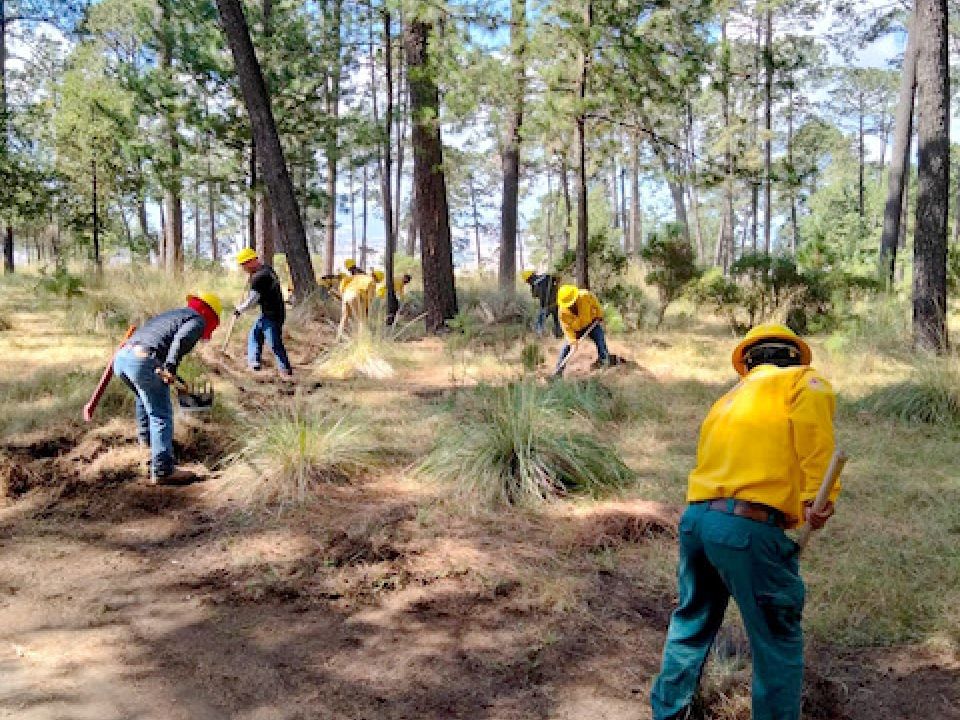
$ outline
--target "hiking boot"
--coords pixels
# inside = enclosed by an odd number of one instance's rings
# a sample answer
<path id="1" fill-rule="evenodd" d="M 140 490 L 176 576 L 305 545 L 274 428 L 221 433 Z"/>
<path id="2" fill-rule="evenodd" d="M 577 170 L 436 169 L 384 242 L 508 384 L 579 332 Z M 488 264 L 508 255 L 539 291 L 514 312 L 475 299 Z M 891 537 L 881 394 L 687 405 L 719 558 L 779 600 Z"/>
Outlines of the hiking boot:
<path id="1" fill-rule="evenodd" d="M 191 471 L 180 469 L 175 469 L 170 472 L 163 474 L 152 474 L 148 481 L 148 485 L 156 486 L 157 485 L 185 485 L 196 481 L 199 477 Z"/>

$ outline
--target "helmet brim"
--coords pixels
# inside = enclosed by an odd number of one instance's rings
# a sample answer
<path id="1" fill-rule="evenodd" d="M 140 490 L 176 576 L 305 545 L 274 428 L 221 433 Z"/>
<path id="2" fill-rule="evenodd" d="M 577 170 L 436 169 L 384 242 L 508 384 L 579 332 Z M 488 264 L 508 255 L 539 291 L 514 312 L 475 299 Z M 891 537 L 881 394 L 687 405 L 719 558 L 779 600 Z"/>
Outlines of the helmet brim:
<path id="1" fill-rule="evenodd" d="M 796 335 L 783 332 L 772 332 L 761 337 L 744 338 L 733 350 L 731 360 L 734 368 L 741 377 L 746 375 L 748 371 L 745 360 L 746 351 L 751 347 L 768 340 L 780 340 L 794 344 L 798 347 L 801 357 L 801 364 L 805 366 L 810 365 L 812 358 L 812 351 L 810 347 L 803 339 Z"/>

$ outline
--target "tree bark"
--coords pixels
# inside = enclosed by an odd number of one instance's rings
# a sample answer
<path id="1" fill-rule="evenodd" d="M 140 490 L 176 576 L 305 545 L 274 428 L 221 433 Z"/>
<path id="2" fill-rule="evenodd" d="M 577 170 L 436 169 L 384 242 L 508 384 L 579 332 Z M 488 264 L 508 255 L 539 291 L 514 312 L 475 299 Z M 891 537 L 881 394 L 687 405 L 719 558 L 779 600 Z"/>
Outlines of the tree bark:
<path id="1" fill-rule="evenodd" d="M 165 128 L 170 156 L 170 169 L 165 184 L 165 202 L 167 209 L 167 218 L 165 238 L 166 248 L 166 272 L 173 274 L 182 273 L 184 267 L 183 238 L 182 180 L 181 173 L 182 162 L 178 124 L 171 108 L 167 107 L 165 111 Z M 172 15 L 170 0 L 161 0 L 160 5 L 162 15 L 160 64 L 165 76 L 173 77 L 173 46 L 172 33 L 167 31 Z"/>
<path id="2" fill-rule="evenodd" d="M 580 50 L 577 95 L 579 103 L 576 120 L 577 155 L 578 161 L 577 182 L 578 204 L 575 276 L 578 287 L 589 289 L 588 244 L 588 205 L 586 162 L 586 107 L 586 90 L 591 54 L 588 47 L 581 45 Z M 586 0 L 583 17 L 586 43 L 592 23 L 592 15 L 593 5 L 592 0 Z"/>
<path id="3" fill-rule="evenodd" d="M 502 158 L 503 188 L 501 208 L 501 232 L 499 278 L 499 288 L 502 293 L 515 291 L 516 279 L 520 147 L 525 87 L 526 0 L 511 0 L 510 48 L 512 77 L 507 109 Z"/>
<path id="4" fill-rule="evenodd" d="M 400 308 L 394 285 L 394 258 L 396 251 L 396 228 L 394 224 L 391 190 L 392 174 L 391 152 L 392 148 L 392 133 L 394 108 L 393 103 L 393 85 L 391 13 L 386 9 L 382 9 L 385 74 L 385 95 L 387 104 L 384 121 L 384 134 L 381 152 L 383 159 L 381 171 L 381 190 L 385 230 L 385 247 L 386 319 L 387 325 L 392 325 Z"/>
<path id="5" fill-rule="evenodd" d="M 797 204 L 796 183 L 793 148 L 794 140 L 794 90 L 791 77 L 788 86 L 787 121 L 787 165 L 789 176 L 789 193 L 791 237 L 791 252 L 795 257 L 798 244 L 798 223 Z"/>
<path id="6" fill-rule="evenodd" d="M 560 161 L 560 174 L 564 206 L 563 247 L 564 253 L 568 252 L 570 247 L 570 236 L 572 217 L 572 209 L 571 196 L 569 187 L 568 166 L 566 153 L 561 153 L 559 157 Z"/>
<path id="7" fill-rule="evenodd" d="M 766 11 L 766 31 L 764 55 L 765 73 L 764 104 L 764 126 L 765 130 L 764 147 L 764 253 L 769 255 L 772 247 L 772 115 L 774 67 L 773 58 L 773 10 L 769 4 Z"/>
<path id="8" fill-rule="evenodd" d="M 863 89 L 860 88 L 858 94 L 858 214 L 862 221 L 865 216 L 865 135 L 864 129 L 865 102 Z"/>
<path id="9" fill-rule="evenodd" d="M 233 56 L 260 157 L 259 161 L 274 208 L 280 232 L 285 241 L 285 249 L 296 298 L 302 299 L 316 289 L 316 281 L 300 212 L 280 141 L 261 69 L 250 38 L 249 29 L 239 0 L 216 0 L 223 28 Z"/>
<path id="10" fill-rule="evenodd" d="M 326 108 L 331 121 L 330 137 L 326 147 L 327 173 L 327 192 L 329 204 L 327 212 L 324 252 L 324 274 L 333 274 L 336 245 L 337 194 L 336 189 L 338 161 L 339 157 L 338 138 L 339 107 L 342 66 L 341 57 L 341 36 L 342 0 L 334 0 L 332 25 L 336 34 L 334 49 L 330 56 L 335 58 L 329 78 Z"/>
<path id="11" fill-rule="evenodd" d="M 913 334 L 915 347 L 942 352 L 948 349 L 946 274 L 950 152 L 949 137 L 949 85 L 947 0 L 917 0 L 916 11 L 918 41 L 917 64 L 918 179 L 916 219 L 914 242 Z"/>
<path id="12" fill-rule="evenodd" d="M 905 50 L 895 124 L 894 147 L 888 177 L 887 197 L 885 205 L 883 228 L 881 237 L 879 270 L 880 278 L 892 286 L 896 264 L 897 247 L 900 229 L 904 191 L 905 173 L 909 172 L 910 145 L 912 136 L 913 110 L 916 84 L 917 58 L 917 37 L 914 29 L 915 13 L 907 23 L 908 38 Z"/>
<path id="13" fill-rule="evenodd" d="M 412 142 L 414 161 L 414 215 L 420 238 L 424 291 L 424 305 L 427 332 L 440 333 L 448 319 L 452 319 L 458 311 L 453 268 L 453 256 L 443 161 L 441 131 L 439 120 L 439 90 L 435 80 L 428 71 L 428 43 L 432 25 L 418 18 L 412 18 L 405 29 L 404 41 L 408 71 L 409 94 L 413 119 Z"/>
<path id="14" fill-rule="evenodd" d="M 639 255 L 642 241 L 641 227 L 640 190 L 639 176 L 640 164 L 640 142 L 639 133 L 634 132 L 631 137 L 631 188 L 628 255 L 632 253 Z"/>
<path id="15" fill-rule="evenodd" d="M 686 184 L 690 207 L 690 216 L 698 261 L 703 262 L 706 253 L 704 243 L 700 219 L 699 202 L 697 187 L 698 175 L 696 161 L 695 128 L 692 108 L 692 104 L 688 98 L 686 105 L 686 128 L 687 170 L 686 174 L 688 180 Z"/>
<path id="16" fill-rule="evenodd" d="M 476 258 L 477 266 L 477 272 L 480 273 L 482 266 L 479 215 L 476 194 L 476 190 L 473 175 L 471 172 L 467 177 L 472 210 L 472 215 L 475 239 Z"/>
<path id="17" fill-rule="evenodd" d="M 274 233 L 275 224 L 269 194 L 264 191 L 257 193 L 255 210 L 256 226 L 256 241 L 255 248 L 262 262 L 272 266 L 274 262 L 274 257 L 276 250 L 276 239 Z"/>
<path id="18" fill-rule="evenodd" d="M 6 32 L 8 20 L 6 10 L 6 0 L 0 0 L 0 154 L 6 156 L 9 145 L 8 98 L 6 77 L 7 61 Z M 15 272 L 14 249 L 14 228 L 8 219 L 5 226 L 3 246 L 4 266 L 4 274 L 11 274 Z"/>

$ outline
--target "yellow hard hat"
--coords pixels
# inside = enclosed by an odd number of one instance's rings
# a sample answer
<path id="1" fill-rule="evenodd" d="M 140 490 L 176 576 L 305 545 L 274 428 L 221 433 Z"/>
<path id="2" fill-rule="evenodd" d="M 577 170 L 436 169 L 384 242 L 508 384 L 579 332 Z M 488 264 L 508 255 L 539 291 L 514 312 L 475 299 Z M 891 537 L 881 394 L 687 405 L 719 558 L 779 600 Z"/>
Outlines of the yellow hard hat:
<path id="1" fill-rule="evenodd" d="M 253 248 L 246 247 L 237 252 L 236 260 L 238 264 L 242 265 L 253 260 L 258 259 L 258 254 Z"/>
<path id="2" fill-rule="evenodd" d="M 203 302 L 211 309 L 215 312 L 218 317 L 221 315 L 222 309 L 222 302 L 218 295 L 214 293 L 205 291 L 199 293 L 186 295 L 188 301 L 195 298 Z"/>
<path id="3" fill-rule="evenodd" d="M 789 341 L 797 346 L 801 352 L 801 365 L 809 365 L 812 360 L 812 352 L 808 344 L 791 329 L 781 324 L 769 323 L 756 326 L 749 331 L 734 349 L 732 355 L 732 364 L 740 376 L 746 375 L 747 371 L 744 357 L 747 349 L 761 341 L 777 339 Z"/>
<path id="4" fill-rule="evenodd" d="M 533 277 L 534 271 L 532 270 L 525 270 L 521 273 L 521 277 L 524 282 L 530 281 L 529 280 L 532 275 Z"/>
<path id="5" fill-rule="evenodd" d="M 378 270 L 373 270 L 372 275 L 376 282 L 382 282 L 385 276 L 383 272 Z"/>
<path id="6" fill-rule="evenodd" d="M 559 307 L 568 308 L 576 302 L 579 290 L 576 285 L 566 284 L 559 287 L 557 298 Z"/>
<path id="7" fill-rule="evenodd" d="M 356 263 L 353 258 L 349 258 L 344 261 L 344 266 L 346 270 L 350 270 L 356 267 Z"/>

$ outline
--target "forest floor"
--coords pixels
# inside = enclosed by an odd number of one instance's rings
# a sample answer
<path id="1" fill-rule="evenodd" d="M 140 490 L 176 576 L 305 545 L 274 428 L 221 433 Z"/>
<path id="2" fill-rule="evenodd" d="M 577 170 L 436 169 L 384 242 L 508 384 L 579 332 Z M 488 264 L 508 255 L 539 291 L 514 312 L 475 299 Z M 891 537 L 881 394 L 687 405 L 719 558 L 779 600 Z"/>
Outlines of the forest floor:
<path id="1" fill-rule="evenodd" d="M 374 472 L 325 488 L 316 502 L 281 514 L 251 511 L 237 501 L 218 461 L 235 448 L 234 425 L 178 419 L 177 443 L 182 461 L 206 466 L 208 480 L 183 487 L 145 486 L 129 400 L 114 386 L 97 422 L 84 426 L 78 414 L 109 352 L 108 341 L 69 324 L 60 305 L 33 309 L 28 284 L 3 287 L 0 312 L 11 327 L 0 333 L 0 488 L 0 717 L 21 720 L 241 720 L 644 719 L 674 596 L 675 529 L 701 417 L 732 378 L 726 366 L 731 337 L 713 326 L 678 327 L 655 334 L 612 339 L 613 350 L 637 361 L 640 367 L 607 371 L 606 380 L 617 387 L 655 386 L 664 403 L 651 418 L 609 430 L 638 479 L 636 487 L 612 499 L 555 503 L 537 511 L 467 513 L 450 501 L 444 489 L 418 478 L 411 468 L 428 448 L 436 413 L 470 380 L 438 339 L 407 342 L 409 359 L 390 382 L 316 380 L 308 364 L 326 334 L 295 332 L 289 347 L 300 379 L 294 384 L 242 372 L 242 332 L 235 335 L 231 358 L 220 358 L 213 346 L 201 352 L 223 402 L 245 409 L 305 398 L 331 407 L 360 406 L 372 418 L 384 459 Z M 931 511 L 933 502 L 960 507 L 960 468 L 947 437 L 850 414 L 841 436 L 853 456 L 846 479 L 850 505 L 816 539 L 804 564 L 808 583 L 808 643 L 804 716 L 809 720 L 960 719 L 960 620 L 957 616 L 957 515 Z M 748 718 L 749 663 L 734 621 L 710 683 L 708 718 Z M 889 475 L 904 492 L 882 501 L 870 491 Z M 586 375 L 590 358 L 580 357 L 571 368 L 571 377 Z M 915 517 L 891 511 L 886 503 L 919 509 Z M 921 475 L 926 491 L 907 482 Z"/>

